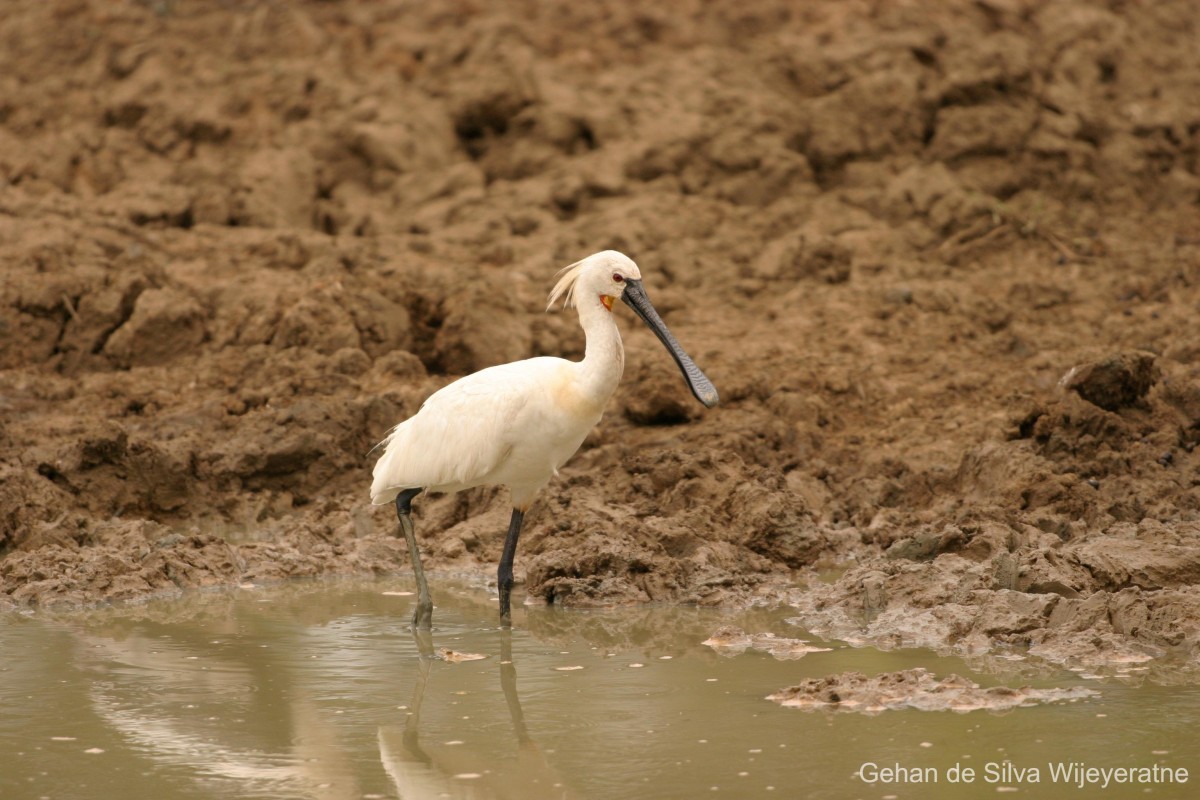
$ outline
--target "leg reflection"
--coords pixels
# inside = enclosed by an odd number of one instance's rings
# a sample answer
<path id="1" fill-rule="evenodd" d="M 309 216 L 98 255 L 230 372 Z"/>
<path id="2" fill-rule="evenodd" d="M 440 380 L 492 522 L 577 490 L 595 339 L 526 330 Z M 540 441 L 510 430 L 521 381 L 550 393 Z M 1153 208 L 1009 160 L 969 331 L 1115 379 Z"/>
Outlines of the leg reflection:
<path id="1" fill-rule="evenodd" d="M 527 743 L 531 743 L 526 726 L 517 688 L 517 679 L 516 670 L 512 655 L 511 628 L 506 627 L 501 629 L 501 646 L 500 677 L 502 690 L 504 694 L 518 743 L 523 746 Z"/>
<path id="2" fill-rule="evenodd" d="M 406 720 L 402 739 L 404 748 L 409 754 L 421 763 L 430 765 L 432 760 L 419 745 L 420 716 L 425 690 L 434 656 L 431 632 L 427 630 L 416 628 L 413 632 L 420 656 L 417 677 L 409 707 L 409 714 Z"/>
<path id="3" fill-rule="evenodd" d="M 432 667 L 437 659 L 433 647 L 432 636 L 429 630 L 414 627 L 413 634 L 419 655 L 415 680 L 403 728 L 392 726 L 380 726 L 377 736 L 382 766 L 394 785 L 398 796 L 406 800 L 410 798 L 442 797 L 463 798 L 490 797 L 465 790 L 461 780 L 454 780 L 455 773 L 445 770 L 436 754 L 430 754 L 420 743 L 421 716 L 426 690 Z"/>
<path id="4" fill-rule="evenodd" d="M 433 670 L 447 680 L 464 667 L 445 663 L 435 653 L 429 632 L 414 631 L 421 657 L 403 729 L 381 726 L 378 736 L 382 764 L 401 798 L 449 797 L 454 798 L 518 798 L 525 800 L 574 797 L 529 733 L 519 695 L 511 629 L 501 627 L 499 675 L 501 688 L 517 744 L 516 761 L 502 740 L 465 733 L 451 736 L 452 742 L 422 746 L 420 740 L 424 697 Z M 477 719 L 486 715 L 486 708 L 473 710 L 471 717 Z M 486 694 L 478 702 L 487 704 Z"/>
<path id="5" fill-rule="evenodd" d="M 506 627 L 501 629 L 501 643 L 500 680 L 518 746 L 517 769 L 498 775 L 493 784 L 497 791 L 498 796 L 518 798 L 546 798 L 569 799 L 578 797 L 566 784 L 528 731 L 518 691 L 516 666 L 512 651 L 512 630 Z"/>

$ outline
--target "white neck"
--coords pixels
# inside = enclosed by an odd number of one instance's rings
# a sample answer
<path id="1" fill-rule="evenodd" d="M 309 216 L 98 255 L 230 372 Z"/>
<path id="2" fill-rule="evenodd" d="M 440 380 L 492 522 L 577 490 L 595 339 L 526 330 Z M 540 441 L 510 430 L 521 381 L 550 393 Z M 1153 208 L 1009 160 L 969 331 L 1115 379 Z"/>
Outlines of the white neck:
<path id="1" fill-rule="evenodd" d="M 589 398 L 602 405 L 610 399 L 620 381 L 624 364 L 624 353 L 618 329 L 612 312 L 603 305 L 598 296 L 594 295 L 579 297 L 577 301 L 580 322 L 586 337 L 585 356 L 578 369 L 579 388 Z"/>

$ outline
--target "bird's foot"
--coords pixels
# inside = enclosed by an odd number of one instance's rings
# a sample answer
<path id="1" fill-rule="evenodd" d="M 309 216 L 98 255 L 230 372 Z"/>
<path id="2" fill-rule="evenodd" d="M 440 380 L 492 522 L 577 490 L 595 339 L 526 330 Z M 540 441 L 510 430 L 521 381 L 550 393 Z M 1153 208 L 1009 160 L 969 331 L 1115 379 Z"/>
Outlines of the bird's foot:
<path id="1" fill-rule="evenodd" d="M 412 619 L 412 626 L 415 631 L 427 631 L 431 630 L 433 604 L 430 600 L 424 599 L 417 602 L 414 608 Z"/>
<path id="2" fill-rule="evenodd" d="M 511 596 L 512 580 L 501 577 L 498 587 L 500 624 L 502 628 L 511 628 Z"/>
<path id="3" fill-rule="evenodd" d="M 432 618 L 431 609 L 425 609 L 419 608 L 414 611 L 412 619 L 412 628 L 416 631 L 430 631 L 432 626 Z"/>

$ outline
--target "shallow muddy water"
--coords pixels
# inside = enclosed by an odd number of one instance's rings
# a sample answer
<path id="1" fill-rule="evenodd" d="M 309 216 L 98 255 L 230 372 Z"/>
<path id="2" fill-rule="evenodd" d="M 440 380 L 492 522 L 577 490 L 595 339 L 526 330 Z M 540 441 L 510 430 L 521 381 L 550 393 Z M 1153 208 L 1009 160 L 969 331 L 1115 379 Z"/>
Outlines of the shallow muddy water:
<path id="1" fill-rule="evenodd" d="M 1193 736 L 1200 718 L 1200 689 L 1137 678 L 1095 680 L 1014 660 L 1002 678 L 975 671 L 964 661 L 917 650 L 887 652 L 814 641 L 832 649 L 785 661 L 756 649 L 728 657 L 701 643 L 727 623 L 749 632 L 806 637 L 786 622 L 787 611 L 726 612 L 674 607 L 582 611 L 545 608 L 517 609 L 511 634 L 496 627 L 494 599 L 487 592 L 435 579 L 435 632 L 423 643 L 407 630 L 411 586 L 399 581 L 300 585 L 191 595 L 183 599 L 73 614 L 41 613 L 0 618 L 0 749 L 0 796 L 7 798 L 261 797 L 266 798 L 667 798 L 716 797 L 915 798 L 990 796 L 1011 791 L 1025 797 L 1188 797 L 1200 779 L 1200 745 Z M 1088 699 L 992 713 L 889 711 L 875 716 L 785 708 L 764 698 L 803 679 L 856 670 L 870 674 L 918 666 L 942 676 L 955 671 L 985 685 L 1086 686 L 1100 693 Z M 1053 780 L 1050 763 L 1108 768 L 1161 766 L 1156 782 L 1107 786 Z M 911 778 L 914 767 L 926 783 L 887 781 L 897 765 Z M 1188 784 L 1164 783 L 1162 769 L 1188 770 Z M 971 784 L 948 782 L 955 766 L 976 770 Z"/>

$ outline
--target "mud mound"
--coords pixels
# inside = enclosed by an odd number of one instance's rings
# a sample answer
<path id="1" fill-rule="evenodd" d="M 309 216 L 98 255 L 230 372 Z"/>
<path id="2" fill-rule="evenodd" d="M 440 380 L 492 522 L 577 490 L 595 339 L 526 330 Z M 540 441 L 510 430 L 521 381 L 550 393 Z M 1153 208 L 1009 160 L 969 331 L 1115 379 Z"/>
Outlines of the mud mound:
<path id="1" fill-rule="evenodd" d="M 723 656 L 734 657 L 750 650 L 763 652 L 779 660 L 794 660 L 815 652 L 828 652 L 830 648 L 815 647 L 803 640 L 777 636 L 771 632 L 750 634 L 734 626 L 724 626 L 716 631 L 702 643 Z"/>
<path id="2" fill-rule="evenodd" d="M 1018 707 L 1050 702 L 1073 701 L 1095 696 L 1098 692 L 1080 687 L 1069 689 L 1050 689 L 994 687 L 984 688 L 960 676 L 952 674 L 940 679 L 924 669 L 915 669 L 882 674 L 869 678 L 861 673 L 853 672 L 807 680 L 801 684 L 781 690 L 767 697 L 783 706 L 808 710 L 822 709 L 876 715 L 888 710 L 910 708 L 926 711 L 951 711 L 962 713 L 979 710 L 1003 711 Z"/>
<path id="3" fill-rule="evenodd" d="M 838 582 L 788 594 L 811 624 L 881 642 L 889 636 L 970 651 L 1003 643 L 1044 647 L 1062 630 L 1079 632 L 1056 659 L 1197 652 L 1194 537 L 1200 518 L 1200 337 L 1193 322 L 1200 303 L 1200 62 L 1185 1 L 1126 11 L 1096 2 L 965 2 L 918 8 L 837 3 L 698 3 L 640 12 L 627 3 L 395 4 L 366 2 L 103 4 L 17 0 L 0 28 L 0 477 L 0 591 L 15 604 L 95 600 L 268 576 L 402 568 L 391 511 L 367 505 L 371 446 L 436 388 L 471 370 L 530 355 L 582 355 L 573 316 L 541 312 L 555 269 L 604 247 L 636 258 L 663 317 L 721 390 L 720 408 L 697 407 L 652 336 L 626 319 L 627 376 L 606 421 L 528 515 L 517 571 L 534 600 L 585 605 L 654 601 L 712 603 L 781 598 L 816 566 L 855 564 Z M 432 567 L 490 573 L 501 549 L 507 511 L 502 491 L 418 500 L 415 519 Z"/>

